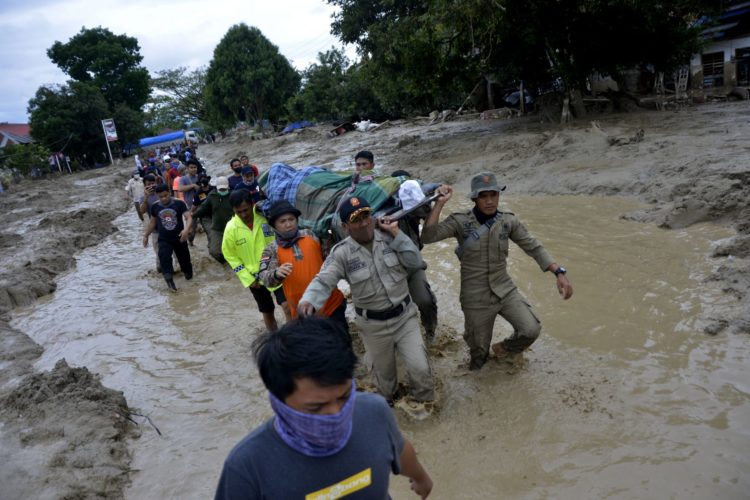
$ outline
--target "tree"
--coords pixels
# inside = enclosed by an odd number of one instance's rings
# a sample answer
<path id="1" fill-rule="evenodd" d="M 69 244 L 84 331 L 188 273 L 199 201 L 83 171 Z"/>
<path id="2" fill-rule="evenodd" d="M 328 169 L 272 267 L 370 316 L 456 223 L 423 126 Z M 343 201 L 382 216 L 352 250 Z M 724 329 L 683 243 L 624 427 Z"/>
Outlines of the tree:
<path id="1" fill-rule="evenodd" d="M 57 86 L 43 86 L 38 89 L 35 96 L 29 101 L 28 112 L 30 116 L 31 134 L 36 141 L 53 151 L 61 151 L 72 157 L 87 155 L 88 159 L 97 158 L 100 153 L 106 151 L 101 121 L 109 115 L 107 103 L 100 91 L 92 85 L 79 82 L 71 82 L 67 85 Z"/>
<path id="2" fill-rule="evenodd" d="M 248 26 L 243 23 L 231 27 L 216 47 L 206 75 L 205 97 L 209 122 L 220 128 L 233 125 L 237 121 L 242 119 L 260 121 L 267 118 L 273 120 L 277 119 L 284 110 L 284 104 L 299 88 L 300 78 L 287 59 L 280 54 L 277 47 L 270 42 L 257 28 Z"/>
<path id="3" fill-rule="evenodd" d="M 155 78 L 152 78 L 152 86 L 157 94 L 153 99 L 154 105 L 165 110 L 173 116 L 178 116 L 187 121 L 203 120 L 207 118 L 204 90 L 207 68 L 203 67 L 190 71 L 184 67 L 158 71 Z"/>
<path id="4" fill-rule="evenodd" d="M 692 23 L 699 15 L 714 13 L 720 2 L 709 0 L 677 0 L 670 2 L 647 2 L 628 0 L 431 0 L 327 0 L 341 9 L 334 18 L 332 30 L 343 42 L 356 44 L 362 57 L 362 65 L 372 77 L 372 83 L 380 103 L 391 113 L 421 111 L 457 104 L 481 77 L 508 85 L 521 80 L 533 86 L 559 78 L 568 90 L 585 88 L 587 77 L 595 71 L 616 76 L 621 70 L 648 63 L 665 72 L 686 61 L 699 47 L 699 28 Z"/>
<path id="5" fill-rule="evenodd" d="M 287 106 L 292 117 L 320 120 L 336 119 L 341 117 L 345 111 L 346 105 L 343 92 L 346 85 L 348 61 L 342 52 L 333 48 L 323 53 L 318 53 L 318 62 L 310 65 L 302 74 L 302 90 L 290 100 Z"/>
<path id="6" fill-rule="evenodd" d="M 64 44 L 57 40 L 47 51 L 48 57 L 75 81 L 90 83 L 100 89 L 111 110 L 118 104 L 124 104 L 134 110 L 140 110 L 146 102 L 150 92 L 148 71 L 139 65 L 142 60 L 137 39 L 123 35 L 116 35 L 107 29 L 100 27 L 89 29 L 83 27 L 80 32 Z"/>
<path id="7" fill-rule="evenodd" d="M 134 144 L 137 145 L 140 139 L 145 135 L 146 131 L 144 120 L 144 115 L 141 111 L 136 111 L 129 107 L 123 104 L 119 104 L 115 106 L 112 114 L 118 134 L 118 143 L 123 147 Z"/>
<path id="8" fill-rule="evenodd" d="M 376 0 L 368 3 L 355 0 L 328 0 L 342 9 L 335 17 L 332 29 L 344 43 L 355 43 L 362 58 L 361 68 L 370 77 L 372 87 L 384 109 L 392 115 L 408 114 L 459 105 L 482 71 L 471 43 L 476 43 L 483 19 L 491 17 L 490 13 L 481 8 L 486 4 L 493 12 L 498 10 L 491 0 L 460 1 L 444 0 L 423 1 L 415 0 Z"/>
<path id="9" fill-rule="evenodd" d="M 39 144 L 29 143 L 31 144 L 15 144 L 9 145 L 0 150 L 0 168 L 17 169 L 21 174 L 25 175 L 29 174 L 34 167 L 45 167 L 48 163 L 48 159 L 51 153 L 50 150 Z"/>

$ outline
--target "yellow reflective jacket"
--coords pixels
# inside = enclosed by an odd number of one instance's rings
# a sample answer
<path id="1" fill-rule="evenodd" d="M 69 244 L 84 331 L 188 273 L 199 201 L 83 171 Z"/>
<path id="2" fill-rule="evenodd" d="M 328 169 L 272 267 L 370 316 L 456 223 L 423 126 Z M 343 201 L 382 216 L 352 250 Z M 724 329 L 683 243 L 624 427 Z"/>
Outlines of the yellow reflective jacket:
<path id="1" fill-rule="evenodd" d="M 253 208 L 254 216 L 252 230 L 235 214 L 225 226 L 222 243 L 222 253 L 244 287 L 248 287 L 259 279 L 258 274 L 262 253 L 266 246 L 275 240 L 275 234 L 273 229 L 262 214 L 257 209 L 257 205 Z M 272 291 L 281 287 L 268 288 Z"/>

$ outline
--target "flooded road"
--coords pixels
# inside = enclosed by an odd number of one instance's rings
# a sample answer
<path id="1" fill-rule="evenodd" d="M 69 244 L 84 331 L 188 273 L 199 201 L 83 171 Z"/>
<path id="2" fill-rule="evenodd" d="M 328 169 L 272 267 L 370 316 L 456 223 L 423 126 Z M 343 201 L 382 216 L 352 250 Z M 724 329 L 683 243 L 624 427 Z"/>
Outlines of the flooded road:
<path id="1" fill-rule="evenodd" d="M 451 241 L 425 247 L 428 275 L 439 300 L 440 340 L 433 366 L 442 386 L 440 413 L 427 421 L 412 422 L 399 413 L 400 422 L 436 483 L 432 498 L 746 498 L 750 487 L 750 384 L 745 372 L 750 356 L 750 337 L 704 334 L 705 321 L 730 300 L 708 277 L 719 262 L 708 258 L 713 243 L 731 235 L 726 229 L 706 224 L 674 232 L 620 219 L 621 214 L 643 207 L 634 202 L 615 198 L 507 196 L 503 199 L 567 270 L 576 293 L 567 303 L 559 299 L 551 276 L 540 272 L 534 261 L 512 246 L 510 273 L 536 309 L 543 324 L 542 335 L 519 368 L 492 361 L 479 373 L 464 370 L 468 355 L 461 339 L 463 319 L 458 300 L 458 268 Z M 36 366 L 47 371 L 61 357 L 101 375 L 104 385 L 123 391 L 132 409 L 149 416 L 161 435 L 143 418 L 140 438 L 132 442 L 134 474 L 126 498 L 211 498 L 226 452 L 250 430 L 272 414 L 250 356 L 250 345 L 262 324 L 254 303 L 232 275 L 208 257 L 202 235 L 192 250 L 196 276 L 190 284 L 177 275 L 178 294 L 169 294 L 161 277 L 154 272 L 153 252 L 140 246 L 141 223 L 131 211 L 114 221 L 121 231 L 79 255 L 76 269 L 58 280 L 57 292 L 14 314 L 13 324 L 46 349 Z M 404 477 L 392 480 L 393 498 L 414 498 Z M 510 334 L 507 324 L 498 319 L 496 337 Z M 452 209 L 468 207 L 468 201 L 455 200 Z"/>

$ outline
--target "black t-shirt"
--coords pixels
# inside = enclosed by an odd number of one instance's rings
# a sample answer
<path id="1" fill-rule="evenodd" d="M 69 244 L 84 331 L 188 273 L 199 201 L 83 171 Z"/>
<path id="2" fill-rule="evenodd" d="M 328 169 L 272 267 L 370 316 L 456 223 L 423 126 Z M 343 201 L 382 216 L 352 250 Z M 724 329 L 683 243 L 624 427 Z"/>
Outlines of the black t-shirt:
<path id="1" fill-rule="evenodd" d="M 233 191 L 237 186 L 239 184 L 243 182 L 243 177 L 240 175 L 229 175 L 228 178 L 229 187 L 230 191 Z"/>
<path id="2" fill-rule="evenodd" d="M 156 217 L 157 223 L 157 230 L 160 238 L 179 238 L 179 234 L 184 229 L 183 214 L 188 210 L 186 205 L 183 201 L 172 198 L 169 204 L 165 206 L 160 202 L 155 203 L 151 206 L 150 213 L 152 217 Z"/>

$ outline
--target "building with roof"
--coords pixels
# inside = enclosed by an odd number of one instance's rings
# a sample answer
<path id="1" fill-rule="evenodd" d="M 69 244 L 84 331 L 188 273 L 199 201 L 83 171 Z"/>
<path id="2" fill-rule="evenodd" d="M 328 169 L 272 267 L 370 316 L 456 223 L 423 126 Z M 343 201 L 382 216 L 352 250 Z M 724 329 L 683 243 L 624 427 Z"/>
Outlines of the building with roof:
<path id="1" fill-rule="evenodd" d="M 33 142 L 30 132 L 30 124 L 22 124 L 0 123 L 0 149 L 13 144 L 25 144 Z"/>
<path id="2" fill-rule="evenodd" d="M 737 87 L 750 87 L 750 1 L 728 1 L 720 16 L 712 19 L 704 18 L 698 22 L 707 26 L 701 33 L 705 43 L 704 47 L 701 53 L 693 55 L 691 59 L 691 71 L 693 87 L 718 90 L 728 92 Z"/>

